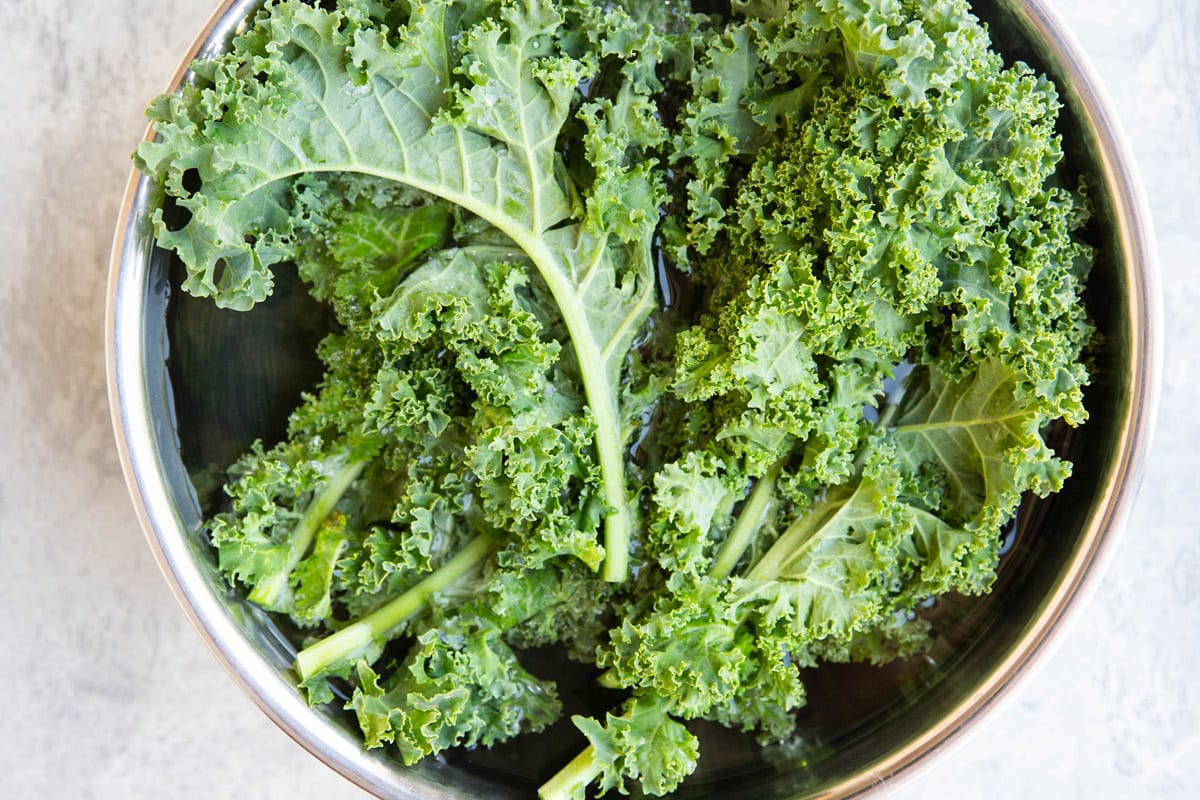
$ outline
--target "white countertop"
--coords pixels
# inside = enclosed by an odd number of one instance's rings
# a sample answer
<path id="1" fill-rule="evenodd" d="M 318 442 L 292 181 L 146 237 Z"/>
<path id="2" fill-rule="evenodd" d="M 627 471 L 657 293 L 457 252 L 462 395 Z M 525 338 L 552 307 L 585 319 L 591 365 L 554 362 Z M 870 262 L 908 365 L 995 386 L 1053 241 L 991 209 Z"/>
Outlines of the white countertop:
<path id="1" fill-rule="evenodd" d="M 142 539 L 120 475 L 107 413 L 101 340 L 108 247 L 131 150 L 143 131 L 142 106 L 162 87 L 216 0 L 0 0 L 0 368 L 0 639 L 0 672 L 8 693 L 0 736 L 0 797 L 361 798 L 365 796 L 306 754 L 268 721 L 223 673 L 177 608 Z M 894 795 L 905 800 L 1189 798 L 1200 796 L 1200 546 L 1190 502 L 1200 497 L 1200 419 L 1187 394 L 1200 384 L 1200 7 L 1196 0 L 1056 0 L 1107 85 L 1132 141 L 1151 197 L 1161 248 L 1167 335 L 1165 383 L 1159 428 L 1140 500 L 1109 574 L 1054 653 L 1015 698 L 923 777 Z"/>

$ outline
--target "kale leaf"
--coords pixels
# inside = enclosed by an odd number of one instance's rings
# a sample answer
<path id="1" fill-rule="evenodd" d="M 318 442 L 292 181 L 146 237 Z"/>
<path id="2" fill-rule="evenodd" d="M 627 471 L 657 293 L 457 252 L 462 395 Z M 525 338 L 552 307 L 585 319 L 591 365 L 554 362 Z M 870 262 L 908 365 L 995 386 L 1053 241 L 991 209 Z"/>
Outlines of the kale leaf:
<path id="1" fill-rule="evenodd" d="M 318 349 L 326 374 L 293 412 L 284 441 L 256 444 L 230 468 L 226 504 L 205 523 L 222 572 L 251 601 L 295 626 L 297 684 L 314 704 L 338 701 L 357 719 L 368 747 L 392 745 L 406 764 L 453 747 L 487 746 L 552 724 L 562 712 L 553 676 L 535 676 L 522 663 L 524 649 L 551 646 L 602 671 L 601 684 L 627 698 L 603 719 L 573 718 L 588 746 L 539 792 L 547 800 L 587 797 L 589 790 L 670 794 L 696 767 L 700 747 L 685 723 L 702 718 L 755 734 L 764 745 L 791 742 L 806 695 L 799 670 L 826 662 L 885 662 L 921 651 L 937 632 L 919 613 L 924 600 L 947 592 L 986 593 L 996 578 L 1002 530 L 1024 497 L 1058 491 L 1072 469 L 1047 443 L 1049 426 L 1083 424 L 1090 322 L 1081 297 L 1093 256 L 1082 235 L 1089 211 L 1085 187 L 1064 173 L 1056 88 L 1024 64 L 1005 62 L 964 0 L 732 0 L 725 15 L 656 0 L 343 0 L 335 4 L 274 0 L 256 12 L 225 54 L 193 65 L 197 80 L 152 105 L 157 138 L 140 146 L 135 161 L 173 199 L 177 215 L 156 214 L 157 240 L 183 260 L 186 291 L 246 311 L 271 293 L 274 267 L 289 261 L 338 321 Z"/>

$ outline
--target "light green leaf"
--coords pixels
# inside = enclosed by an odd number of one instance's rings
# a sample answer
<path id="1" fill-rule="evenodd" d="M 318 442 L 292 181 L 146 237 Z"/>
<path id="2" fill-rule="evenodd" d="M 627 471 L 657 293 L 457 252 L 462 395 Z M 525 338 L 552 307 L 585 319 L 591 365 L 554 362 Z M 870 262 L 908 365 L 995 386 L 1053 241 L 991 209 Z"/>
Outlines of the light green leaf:
<path id="1" fill-rule="evenodd" d="M 1044 421 L 1039 409 L 1019 395 L 1017 376 L 996 360 L 987 360 L 962 381 L 950 381 L 937 370 L 923 371 L 913 377 L 926 376 L 908 392 L 892 433 L 896 442 L 898 458 L 911 475 L 934 469 L 945 499 L 938 511 L 949 518 L 985 531 L 994 530 L 1010 517 L 1024 490 L 1033 489 L 1044 494 L 1058 489 L 1069 473 L 1069 466 L 1057 459 L 1044 443 L 1039 430 Z"/>
<path id="2" fill-rule="evenodd" d="M 501 230 L 533 263 L 558 306 L 576 356 L 592 416 L 607 508 L 605 576 L 616 581 L 625 576 L 629 541 L 629 517 L 618 406 L 619 376 L 627 351 L 654 305 L 655 290 L 650 248 L 661 187 L 638 150 L 662 140 L 647 112 L 637 112 L 642 129 L 606 146 L 596 187 L 575 186 L 561 170 L 556 147 L 580 85 L 599 65 L 594 53 L 578 58 L 552 53 L 546 47 L 560 32 L 564 17 L 549 0 L 504 3 L 495 16 L 479 17 L 486 5 L 445 0 L 414 0 L 407 23 L 386 37 L 355 2 L 333 13 L 293 0 L 271 6 L 227 54 L 205 68 L 213 85 L 160 99 L 152 115 L 160 138 L 139 148 L 139 166 L 159 179 L 191 217 L 183 227 L 173 231 L 159 213 L 155 221 L 160 244 L 175 249 L 189 269 L 185 289 L 242 310 L 265 298 L 273 285 L 269 267 L 288 256 L 293 228 L 288 203 L 290 180 L 315 172 L 354 172 L 394 181 L 457 205 Z M 604 180 L 620 180 L 647 199 L 615 234 L 594 228 L 587 220 L 609 220 L 609 211 L 586 217 L 581 206 L 605 195 Z M 593 126 L 619 106 L 639 105 L 624 88 L 617 105 L 593 100 Z M 193 169 L 200 188 L 185 186 Z"/>

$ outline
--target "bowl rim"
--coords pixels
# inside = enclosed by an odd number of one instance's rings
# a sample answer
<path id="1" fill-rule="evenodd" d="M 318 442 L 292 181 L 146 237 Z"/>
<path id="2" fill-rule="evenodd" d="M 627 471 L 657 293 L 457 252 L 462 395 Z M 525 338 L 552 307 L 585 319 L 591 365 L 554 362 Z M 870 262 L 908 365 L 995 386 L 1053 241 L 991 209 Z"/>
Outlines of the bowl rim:
<path id="1" fill-rule="evenodd" d="M 891 791 L 926 771 L 967 737 L 983 718 L 1017 693 L 1062 638 L 1061 633 L 1096 590 L 1114 554 L 1140 485 L 1157 417 L 1162 370 L 1162 303 L 1157 250 L 1147 198 L 1129 145 L 1109 97 L 1078 41 L 1048 0 L 1000 0 L 1026 28 L 1052 48 L 1068 81 L 1084 120 L 1096 136 L 1098 166 L 1112 194 L 1114 230 L 1126 256 L 1121 263 L 1129 289 L 1130 358 L 1125 374 L 1129 389 L 1129 405 L 1120 433 L 1120 449 L 1106 482 L 1097 489 L 1105 501 L 1091 513 L 1072 560 L 1010 651 L 939 721 L 859 772 L 825 788 L 816 797 L 826 800 L 866 797 L 881 789 Z M 235 682 L 281 730 L 321 762 L 361 788 L 380 797 L 449 800 L 460 795 L 422 783 L 397 787 L 394 772 L 362 749 L 361 744 L 308 710 L 287 678 L 268 666 L 219 606 L 187 552 L 185 527 L 173 508 L 159 470 L 143 370 L 141 282 L 131 282 L 124 265 L 129 258 L 139 195 L 148 190 L 148 180 L 133 168 L 119 211 L 109 265 L 105 321 L 105 358 L 110 412 L 122 471 L 143 533 L 176 599 L 212 654 Z M 221 0 L 183 57 L 165 92 L 178 91 L 197 55 L 221 50 L 221 43 L 244 22 L 246 14 L 230 12 L 253 7 L 259 0 Z M 152 124 L 143 139 L 154 137 Z"/>

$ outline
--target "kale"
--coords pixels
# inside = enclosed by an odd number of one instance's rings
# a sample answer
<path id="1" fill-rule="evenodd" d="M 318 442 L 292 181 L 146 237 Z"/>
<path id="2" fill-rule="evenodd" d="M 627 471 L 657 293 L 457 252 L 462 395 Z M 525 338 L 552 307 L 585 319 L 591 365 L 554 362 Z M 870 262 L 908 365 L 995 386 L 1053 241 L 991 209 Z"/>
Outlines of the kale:
<path id="1" fill-rule="evenodd" d="M 1092 331 L 1081 296 L 1093 255 L 1081 239 L 1088 198 L 1062 172 L 1056 89 L 1024 64 L 1005 64 L 964 0 L 734 0 L 731 16 L 695 13 L 679 2 L 574 0 L 348 0 L 330 5 L 278 0 L 260 10 L 226 53 L 194 65 L 199 80 L 151 107 L 157 135 L 135 158 L 188 215 L 181 228 L 156 217 L 157 239 L 188 267 L 184 290 L 247 311 L 271 292 L 273 266 L 290 260 L 339 323 L 319 348 L 326 376 L 292 413 L 287 438 L 269 449 L 258 443 L 229 470 L 228 509 L 206 522 L 222 571 L 252 602 L 301 626 L 296 681 L 312 703 L 333 702 L 341 679 L 369 747 L 393 745 L 407 764 L 453 746 L 485 746 L 549 725 L 562 713 L 553 681 L 521 666 L 522 648 L 554 646 L 603 670 L 602 685 L 629 698 L 602 721 L 576 717 L 588 747 L 540 791 L 547 800 L 585 797 L 588 788 L 668 794 L 697 767 L 698 743 L 683 723 L 700 718 L 756 733 L 763 744 L 790 742 L 805 693 L 798 668 L 848 660 L 884 663 L 927 646 L 931 629 L 915 612 L 931 595 L 987 592 L 996 577 L 1001 533 L 1024 494 L 1057 492 L 1071 471 L 1042 438 L 1050 423 L 1084 424 L 1085 350 Z M 661 307 L 658 274 L 686 274 L 689 311 Z"/>

